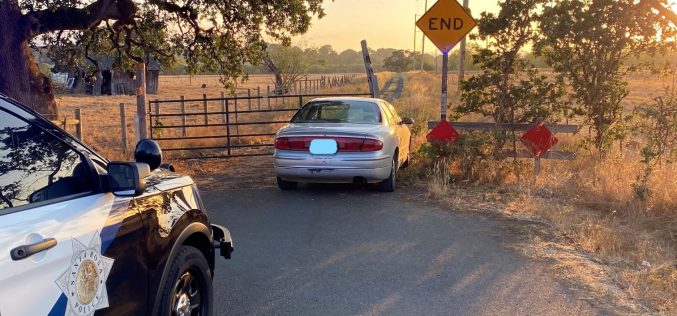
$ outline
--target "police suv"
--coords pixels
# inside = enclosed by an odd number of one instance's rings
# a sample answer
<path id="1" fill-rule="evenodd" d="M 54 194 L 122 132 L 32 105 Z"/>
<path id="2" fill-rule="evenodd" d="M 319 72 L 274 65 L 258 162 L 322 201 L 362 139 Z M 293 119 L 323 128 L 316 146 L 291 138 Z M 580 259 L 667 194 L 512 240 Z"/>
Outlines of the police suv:
<path id="1" fill-rule="evenodd" d="M 216 256 L 231 257 L 232 243 L 229 230 L 210 223 L 195 184 L 190 177 L 169 171 L 170 166 L 161 167 L 161 152 L 156 143 L 148 140 L 140 142 L 135 153 L 136 163 L 110 162 L 28 108 L 0 94 L 0 315 L 187 315 L 210 315 L 212 306 L 212 281 Z"/>

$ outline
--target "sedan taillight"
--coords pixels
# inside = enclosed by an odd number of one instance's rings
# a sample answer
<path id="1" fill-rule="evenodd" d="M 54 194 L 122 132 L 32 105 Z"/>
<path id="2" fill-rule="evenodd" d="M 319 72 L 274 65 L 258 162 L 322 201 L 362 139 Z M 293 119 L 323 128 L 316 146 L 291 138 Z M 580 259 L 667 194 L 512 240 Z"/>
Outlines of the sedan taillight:
<path id="1" fill-rule="evenodd" d="M 294 137 L 278 137 L 275 142 L 275 149 L 298 151 L 305 151 L 309 150 L 310 143 L 312 140 L 312 138 Z"/>
<path id="2" fill-rule="evenodd" d="M 366 152 L 368 152 L 379 151 L 383 149 L 383 144 L 381 141 L 372 139 L 365 139 L 363 144 L 362 145 L 361 151 Z"/>
<path id="3" fill-rule="evenodd" d="M 310 147 L 310 143 L 315 139 L 332 139 L 336 141 L 338 152 L 371 152 L 383 150 L 383 144 L 380 140 L 363 138 L 337 137 L 280 137 L 275 140 L 275 148 L 280 150 L 303 151 L 308 151 Z"/>

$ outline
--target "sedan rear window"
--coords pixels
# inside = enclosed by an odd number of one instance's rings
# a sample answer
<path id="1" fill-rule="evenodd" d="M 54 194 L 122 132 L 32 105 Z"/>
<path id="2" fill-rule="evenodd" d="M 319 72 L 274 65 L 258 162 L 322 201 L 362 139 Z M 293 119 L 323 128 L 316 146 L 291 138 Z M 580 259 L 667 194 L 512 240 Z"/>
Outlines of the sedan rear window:
<path id="1" fill-rule="evenodd" d="M 378 105 L 372 102 L 366 101 L 344 100 L 332 100 L 330 101 L 314 101 L 307 104 L 294 116 L 291 123 L 314 123 L 318 122 L 327 123 L 345 123 L 368 124 L 376 124 L 381 122 L 381 114 Z"/>

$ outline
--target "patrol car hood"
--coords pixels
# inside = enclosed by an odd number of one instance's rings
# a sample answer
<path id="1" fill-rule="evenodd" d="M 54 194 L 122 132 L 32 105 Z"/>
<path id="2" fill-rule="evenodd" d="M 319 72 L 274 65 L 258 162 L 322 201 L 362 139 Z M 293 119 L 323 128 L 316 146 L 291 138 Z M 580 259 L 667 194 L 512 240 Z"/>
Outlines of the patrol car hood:
<path id="1" fill-rule="evenodd" d="M 146 193 L 150 193 L 155 190 L 164 191 L 170 190 L 187 186 L 195 184 L 191 177 L 178 173 L 172 172 L 162 169 L 158 169 L 153 171 L 150 176 L 145 179 L 147 186 Z"/>

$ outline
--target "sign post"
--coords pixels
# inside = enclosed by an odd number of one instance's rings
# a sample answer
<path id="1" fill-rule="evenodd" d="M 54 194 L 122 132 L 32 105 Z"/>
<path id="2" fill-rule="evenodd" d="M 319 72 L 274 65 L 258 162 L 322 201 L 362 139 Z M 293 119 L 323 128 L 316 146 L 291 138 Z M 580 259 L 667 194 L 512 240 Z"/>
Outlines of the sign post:
<path id="1" fill-rule="evenodd" d="M 438 0 L 416 23 L 426 36 L 436 45 L 443 55 L 442 76 L 441 105 L 441 124 L 434 128 L 428 136 L 429 140 L 445 141 L 450 142 L 456 139 L 449 137 L 439 137 L 439 135 L 453 135 L 457 134 L 451 125 L 447 123 L 448 73 L 448 54 L 477 24 L 470 14 L 455 0 Z M 435 131 L 435 129 L 443 129 L 443 131 Z"/>
<path id="2" fill-rule="evenodd" d="M 442 65 L 442 77 L 441 100 L 441 121 L 447 121 L 447 113 L 448 91 L 448 63 L 449 59 L 448 52 L 443 52 Z"/>

